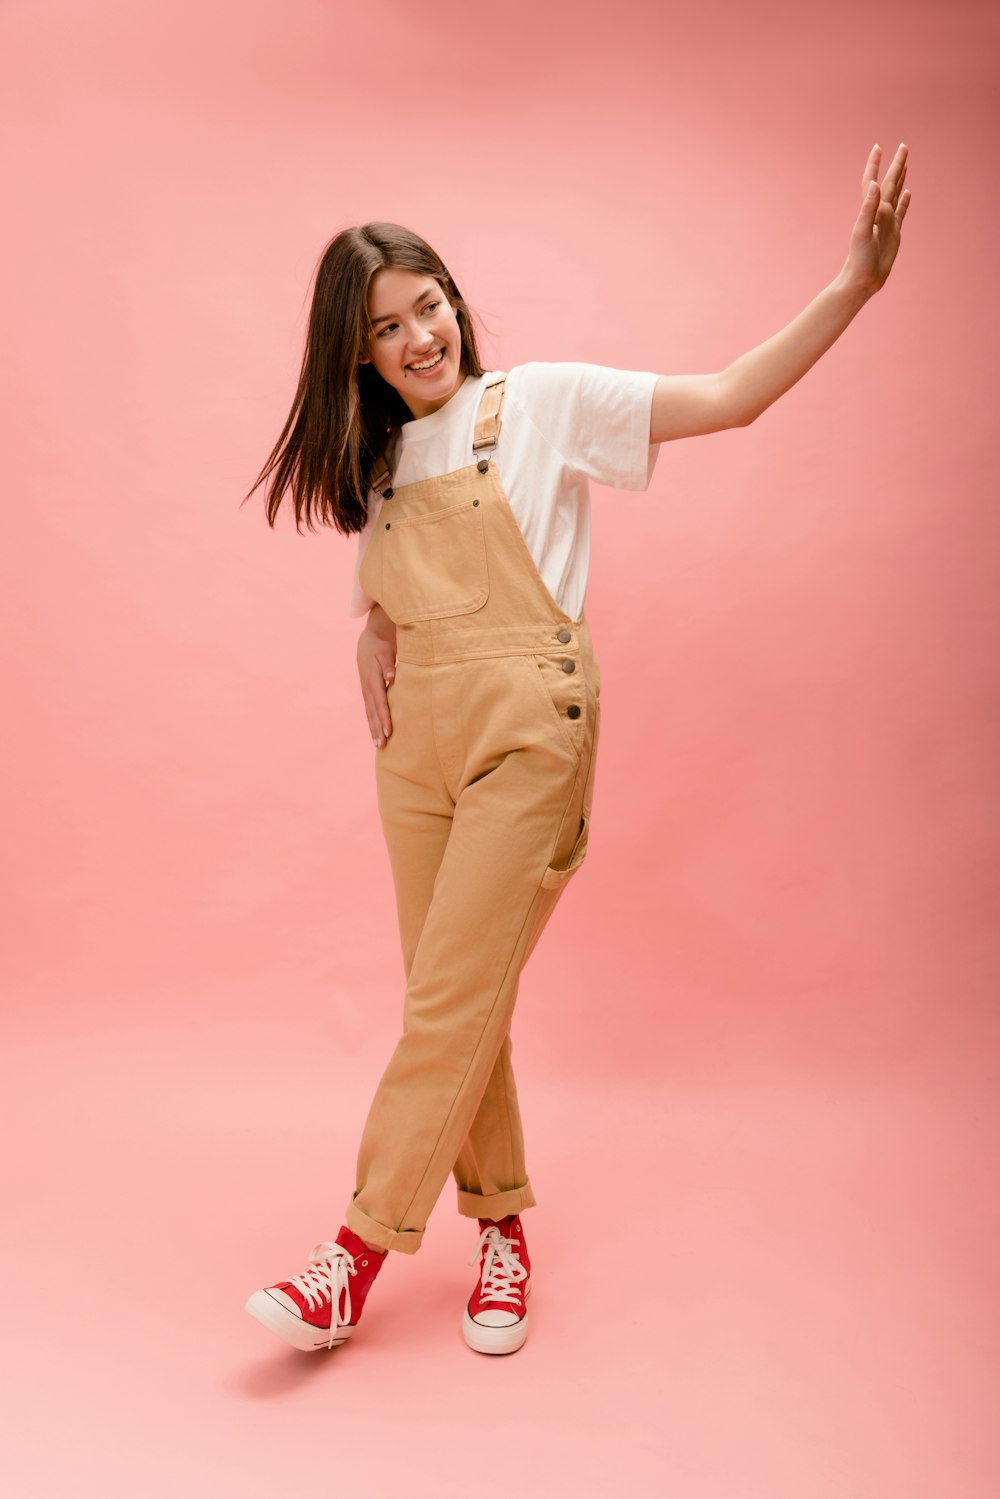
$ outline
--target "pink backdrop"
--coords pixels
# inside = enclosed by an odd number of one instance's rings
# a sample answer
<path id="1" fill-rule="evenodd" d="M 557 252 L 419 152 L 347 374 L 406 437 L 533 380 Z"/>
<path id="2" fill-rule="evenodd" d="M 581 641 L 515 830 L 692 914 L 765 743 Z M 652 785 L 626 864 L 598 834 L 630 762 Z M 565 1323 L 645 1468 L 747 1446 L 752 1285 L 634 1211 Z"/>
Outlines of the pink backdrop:
<path id="1" fill-rule="evenodd" d="M 411 7 L 390 3 L 12 0 L 0 12 L 8 212 L 5 270 L 7 842 L 4 949 L 9 1161 L 3 1239 L 11 1319 L 4 1452 L 17 1496 L 299 1492 L 314 1482 L 450 1497 L 499 1478 L 522 1494 L 651 1492 L 693 1499 L 994 1495 L 1000 1471 L 989 1437 L 997 1370 L 997 636 L 995 14 L 984 4 L 841 4 L 804 17 L 797 3 L 711 3 L 681 12 L 643 2 Z M 603 738 L 589 860 L 524 975 L 514 1034 L 537 1209 L 525 1219 L 539 1271 L 532 1338 L 515 1360 L 472 1356 L 457 1334 L 473 1244 L 446 1188 L 426 1249 L 383 1275 L 355 1344 L 327 1359 L 287 1353 L 241 1311 L 249 1290 L 294 1272 L 342 1220 L 364 1108 L 397 1034 L 402 972 L 347 605 L 355 542 L 265 525 L 262 496 L 239 508 L 289 409 L 300 357 L 311 276 L 324 243 L 342 226 L 382 217 L 411 225 L 438 246 L 485 325 L 487 364 L 567 358 L 670 373 L 718 370 L 789 322 L 840 270 L 873 142 L 888 160 L 907 141 L 913 199 L 891 281 L 818 366 L 751 428 L 664 446 L 649 493 L 594 492 L 594 552 L 587 608 L 602 664 Z"/>

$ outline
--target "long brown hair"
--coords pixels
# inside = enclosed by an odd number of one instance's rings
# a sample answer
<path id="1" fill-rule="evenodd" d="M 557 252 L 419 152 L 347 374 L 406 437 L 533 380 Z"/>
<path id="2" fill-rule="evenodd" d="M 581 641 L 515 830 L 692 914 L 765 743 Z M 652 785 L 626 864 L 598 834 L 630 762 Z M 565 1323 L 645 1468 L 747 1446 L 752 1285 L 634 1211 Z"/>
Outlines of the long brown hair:
<path id="1" fill-rule="evenodd" d="M 293 405 L 280 436 L 244 503 L 269 475 L 273 477 L 266 491 L 266 515 L 272 528 L 284 494 L 291 488 L 297 528 L 331 524 L 345 534 L 362 531 L 367 517 L 368 479 L 393 427 L 412 417 L 403 400 L 369 363 L 358 363 L 361 352 L 367 352 L 371 330 L 367 306 L 369 284 L 378 269 L 397 268 L 422 272 L 434 278 L 453 305 L 461 335 L 461 371 L 469 376 L 483 375 L 470 308 L 466 304 L 445 264 L 428 243 L 411 231 L 395 223 L 375 222 L 342 230 L 326 246 L 317 269 L 301 369 Z"/>

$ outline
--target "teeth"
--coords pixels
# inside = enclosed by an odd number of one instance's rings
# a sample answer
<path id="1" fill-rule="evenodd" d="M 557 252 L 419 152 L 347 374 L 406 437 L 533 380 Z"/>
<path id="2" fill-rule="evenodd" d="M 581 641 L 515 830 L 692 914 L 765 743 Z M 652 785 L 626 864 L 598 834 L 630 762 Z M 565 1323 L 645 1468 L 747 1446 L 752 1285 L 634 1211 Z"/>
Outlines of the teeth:
<path id="1" fill-rule="evenodd" d="M 419 364 L 413 364 L 411 367 L 415 369 L 428 369 L 433 367 L 443 359 L 443 354 L 439 352 L 434 359 L 429 360 Z"/>

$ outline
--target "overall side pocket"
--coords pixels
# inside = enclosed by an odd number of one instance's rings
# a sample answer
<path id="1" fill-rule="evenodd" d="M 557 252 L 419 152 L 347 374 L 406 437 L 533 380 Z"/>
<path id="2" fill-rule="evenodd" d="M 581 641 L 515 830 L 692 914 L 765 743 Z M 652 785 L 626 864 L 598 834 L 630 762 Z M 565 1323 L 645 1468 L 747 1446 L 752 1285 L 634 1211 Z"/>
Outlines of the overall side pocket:
<path id="1" fill-rule="evenodd" d="M 561 868 L 550 866 L 544 871 L 541 882 L 542 888 L 550 890 L 560 890 L 584 862 L 587 851 L 590 821 L 589 816 L 583 816 L 581 820 L 581 828 L 565 867 Z"/>
<path id="2" fill-rule="evenodd" d="M 544 871 L 541 882 L 542 888 L 559 891 L 584 863 L 588 848 L 600 727 L 600 696 L 595 696 L 590 700 L 593 714 L 593 729 L 582 798 L 580 824 L 577 836 L 565 864 L 551 865 Z"/>

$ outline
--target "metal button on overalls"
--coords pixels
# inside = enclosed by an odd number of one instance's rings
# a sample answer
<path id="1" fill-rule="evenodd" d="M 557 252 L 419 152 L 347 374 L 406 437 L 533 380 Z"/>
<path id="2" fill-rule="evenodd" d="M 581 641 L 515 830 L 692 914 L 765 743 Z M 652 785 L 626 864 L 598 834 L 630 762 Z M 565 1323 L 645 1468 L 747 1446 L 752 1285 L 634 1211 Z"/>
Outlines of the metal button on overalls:
<path id="1" fill-rule="evenodd" d="M 346 1210 L 346 1224 L 372 1245 L 414 1253 L 449 1173 L 455 1176 L 460 1214 L 498 1219 L 533 1205 L 511 1059 L 510 1027 L 521 971 L 563 891 L 586 855 L 599 730 L 600 670 L 585 617 L 572 621 L 548 593 L 489 456 L 498 446 L 504 379 L 487 383 L 478 408 L 469 463 L 463 469 L 394 487 L 392 528 L 374 528 L 359 574 L 361 585 L 396 624 L 397 672 L 388 690 L 393 733 L 374 757 L 379 810 L 393 874 L 406 985 L 402 1034 L 377 1089 L 360 1142 L 356 1189 Z M 382 489 L 391 477 L 383 461 L 371 481 Z M 558 649 L 576 639 L 574 659 Z"/>

